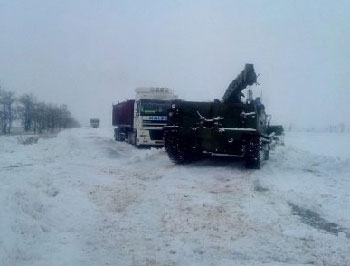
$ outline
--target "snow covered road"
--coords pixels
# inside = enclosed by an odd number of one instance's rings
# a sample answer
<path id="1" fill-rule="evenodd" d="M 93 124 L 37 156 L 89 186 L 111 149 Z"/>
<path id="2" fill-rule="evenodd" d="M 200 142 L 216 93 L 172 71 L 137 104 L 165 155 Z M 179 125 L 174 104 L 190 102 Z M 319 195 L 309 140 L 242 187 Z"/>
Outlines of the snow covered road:
<path id="1" fill-rule="evenodd" d="M 311 133 L 294 133 L 286 136 L 286 146 L 277 148 L 259 171 L 244 169 L 242 162 L 212 159 L 185 166 L 178 166 L 171 163 L 163 149 L 137 149 L 125 143 L 114 142 L 111 129 L 99 129 L 81 128 L 63 131 L 53 138 L 40 138 L 37 144 L 29 145 L 19 144 L 16 137 L 0 137 L 0 266 L 21 265 L 55 266 L 62 265 L 236 265 L 350 265 L 350 134 L 323 133 L 316 136 Z"/>

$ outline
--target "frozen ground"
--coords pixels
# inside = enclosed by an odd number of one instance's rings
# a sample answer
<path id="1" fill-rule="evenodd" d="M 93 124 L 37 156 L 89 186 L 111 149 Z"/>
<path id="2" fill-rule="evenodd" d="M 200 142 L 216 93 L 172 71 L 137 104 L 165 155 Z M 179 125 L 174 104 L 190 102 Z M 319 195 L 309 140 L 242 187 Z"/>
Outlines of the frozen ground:
<path id="1" fill-rule="evenodd" d="M 293 133 L 286 136 L 286 145 L 273 151 L 268 162 L 264 163 L 260 171 L 245 170 L 241 161 L 231 161 L 207 160 L 190 166 L 176 166 L 171 163 L 162 149 L 140 150 L 126 144 L 115 142 L 112 138 L 112 130 L 83 128 L 63 131 L 53 138 L 40 138 L 37 144 L 29 145 L 19 144 L 15 136 L 0 138 L 0 266 L 18 265 L 63 266 L 92 265 L 258 265 L 350 265 L 350 134 L 322 133 Z"/>

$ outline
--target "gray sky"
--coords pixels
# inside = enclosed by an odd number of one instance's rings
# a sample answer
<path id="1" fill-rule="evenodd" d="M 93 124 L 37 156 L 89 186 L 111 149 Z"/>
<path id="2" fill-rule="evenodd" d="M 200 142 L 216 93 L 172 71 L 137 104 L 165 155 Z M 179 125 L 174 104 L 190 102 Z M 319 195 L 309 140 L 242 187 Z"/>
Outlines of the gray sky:
<path id="1" fill-rule="evenodd" d="M 110 125 L 111 103 L 133 98 L 135 87 L 160 86 L 173 88 L 180 98 L 191 100 L 210 100 L 221 97 L 229 84 L 243 68 L 245 63 L 253 63 L 257 73 L 262 74 L 259 78 L 260 86 L 254 88 L 255 95 L 263 94 L 263 101 L 274 122 L 286 124 L 293 123 L 300 126 L 311 125 L 316 127 L 343 122 L 350 124 L 350 15 L 350 1 L 304 1 L 300 0 L 290 1 L 160 1 L 98 1 L 44 0 L 40 1 L 0 0 L 0 82 L 5 89 L 16 91 L 17 95 L 32 92 L 39 100 L 60 104 L 67 103 L 75 118 L 87 125 L 89 117 L 100 117 L 103 125 Z"/>

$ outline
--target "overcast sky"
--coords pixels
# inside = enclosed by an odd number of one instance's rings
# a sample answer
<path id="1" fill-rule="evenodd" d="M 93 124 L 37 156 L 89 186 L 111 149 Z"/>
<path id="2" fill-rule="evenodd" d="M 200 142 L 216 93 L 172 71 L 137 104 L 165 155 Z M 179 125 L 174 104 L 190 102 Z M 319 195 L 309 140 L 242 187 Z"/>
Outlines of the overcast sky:
<path id="1" fill-rule="evenodd" d="M 180 98 L 190 100 L 209 100 L 221 98 L 229 84 L 243 68 L 246 63 L 253 63 L 259 76 L 260 86 L 254 87 L 255 95 L 263 94 L 263 101 L 274 122 L 287 125 L 291 123 L 302 126 L 309 125 L 318 127 L 343 122 L 350 124 L 350 1 L 297 1 L 189 1 L 115 1 L 96 1 L 46 0 L 38 1 L 0 0 L 0 80 L 2 88 L 15 91 L 18 96 L 25 93 L 32 93 L 40 100 L 50 103 L 67 104 L 75 117 L 85 125 L 90 117 L 100 117 L 104 126 L 110 125 L 112 103 L 134 97 L 136 87 L 159 86 L 173 88 Z"/>

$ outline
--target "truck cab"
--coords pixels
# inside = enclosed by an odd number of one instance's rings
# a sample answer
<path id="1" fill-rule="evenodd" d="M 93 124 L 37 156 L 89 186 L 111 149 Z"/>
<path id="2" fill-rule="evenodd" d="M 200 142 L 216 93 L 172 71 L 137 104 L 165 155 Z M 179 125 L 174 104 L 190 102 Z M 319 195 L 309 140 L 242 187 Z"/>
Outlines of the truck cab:
<path id="1" fill-rule="evenodd" d="M 167 116 L 167 111 L 170 107 L 171 101 L 178 98 L 173 92 L 174 91 L 167 88 L 136 88 L 136 95 L 134 100 L 129 100 L 113 105 L 113 126 L 116 126 L 114 130 L 115 139 L 118 141 L 126 141 L 131 144 L 138 146 L 164 146 L 163 132 L 163 128 L 166 124 Z"/>
<path id="2" fill-rule="evenodd" d="M 173 91 L 167 88 L 137 88 L 136 92 L 134 114 L 134 128 L 136 129 L 135 142 L 136 146 L 164 146 L 163 132 L 163 128 L 166 124 L 167 116 L 167 111 L 170 107 L 171 101 L 177 98 L 174 94 Z"/>

